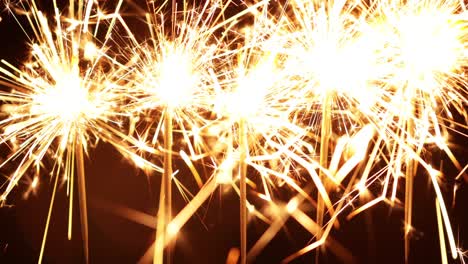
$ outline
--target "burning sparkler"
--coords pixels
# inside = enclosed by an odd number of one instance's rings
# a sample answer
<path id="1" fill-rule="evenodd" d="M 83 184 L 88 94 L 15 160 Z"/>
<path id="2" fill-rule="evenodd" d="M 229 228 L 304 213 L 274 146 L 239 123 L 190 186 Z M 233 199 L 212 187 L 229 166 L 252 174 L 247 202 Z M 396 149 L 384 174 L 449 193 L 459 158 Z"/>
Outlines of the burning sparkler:
<path id="1" fill-rule="evenodd" d="M 391 4 L 380 3 L 376 10 L 379 20 L 371 23 L 386 41 L 384 45 L 391 77 L 387 78 L 385 92 L 388 97 L 382 100 L 383 110 L 379 127 L 381 133 L 391 134 L 385 144 L 395 144 L 391 148 L 390 166 L 394 179 L 391 201 L 395 199 L 398 178 L 404 167 L 405 187 L 405 256 L 408 260 L 410 233 L 412 226 L 412 207 L 413 179 L 419 166 L 427 171 L 431 178 L 444 219 L 445 231 L 449 239 L 452 257 L 457 258 L 455 243 L 446 208 L 432 166 L 420 158 L 427 144 L 435 144 L 442 150 L 446 152 L 458 169 L 463 169 L 446 144 L 447 130 L 455 121 L 451 118 L 453 109 L 465 116 L 464 103 L 467 98 L 463 95 L 466 84 L 461 70 L 467 65 L 466 50 L 466 11 L 459 1 L 423 1 Z M 390 143 L 393 137 L 395 143 Z"/>
<path id="2" fill-rule="evenodd" d="M 75 10 L 74 4 L 70 4 L 68 17 L 63 17 L 54 1 L 55 18 L 51 24 L 48 19 L 38 8 L 34 1 L 26 3 L 21 3 L 34 34 L 31 39 L 32 59 L 20 69 L 5 61 L 0 69 L 3 78 L 2 84 L 9 86 L 12 91 L 0 93 L 0 98 L 4 103 L 1 110 L 9 116 L 0 123 L 2 130 L 2 144 L 11 144 L 13 153 L 0 166 L 19 159 L 17 167 L 3 191 L 2 202 L 6 202 L 7 197 L 24 174 L 33 166 L 38 166 L 46 156 L 51 156 L 55 163 L 50 173 L 55 179 L 54 187 L 42 244 L 39 262 L 42 261 L 57 185 L 60 179 L 66 181 L 69 200 L 69 221 L 68 238 L 71 239 L 74 184 L 77 179 L 80 202 L 81 227 L 86 260 L 88 260 L 88 233 L 84 160 L 84 154 L 90 146 L 95 146 L 94 141 L 101 140 L 106 141 L 115 146 L 118 150 L 131 159 L 141 159 L 131 151 L 130 145 L 135 141 L 124 134 L 119 127 L 124 116 L 119 112 L 119 105 L 126 96 L 114 88 L 112 73 L 102 71 L 100 60 L 106 57 L 102 48 L 97 48 L 93 36 L 89 31 L 93 2 L 89 1 Z M 82 69 L 81 64 L 87 64 L 86 68 Z"/>
<path id="3" fill-rule="evenodd" d="M 162 263 L 164 249 L 173 238 L 175 233 L 171 232 L 172 210 L 173 147 L 174 143 L 173 136 L 174 127 L 178 127 L 184 140 L 188 145 L 192 157 L 203 156 L 206 148 L 197 133 L 207 122 L 203 112 L 208 112 L 211 106 L 211 96 L 213 84 L 216 80 L 214 61 L 220 51 L 219 45 L 213 34 L 216 29 L 212 25 L 216 13 L 214 8 L 208 0 L 205 5 L 198 9 L 183 6 L 183 11 L 178 11 L 177 6 L 173 3 L 171 16 L 173 21 L 170 25 L 161 11 L 163 7 L 153 7 L 152 14 L 145 14 L 151 38 L 147 43 L 139 44 L 131 32 L 127 31 L 133 40 L 131 48 L 130 69 L 133 88 L 131 93 L 134 98 L 129 107 L 130 111 L 135 115 L 153 116 L 159 112 L 160 118 L 150 117 L 143 131 L 143 138 L 158 146 L 163 156 L 163 172 L 158 212 L 157 229 L 154 251 L 154 263 Z M 170 248 L 167 255 L 170 263 Z M 163 144 L 159 144 L 162 135 Z"/>

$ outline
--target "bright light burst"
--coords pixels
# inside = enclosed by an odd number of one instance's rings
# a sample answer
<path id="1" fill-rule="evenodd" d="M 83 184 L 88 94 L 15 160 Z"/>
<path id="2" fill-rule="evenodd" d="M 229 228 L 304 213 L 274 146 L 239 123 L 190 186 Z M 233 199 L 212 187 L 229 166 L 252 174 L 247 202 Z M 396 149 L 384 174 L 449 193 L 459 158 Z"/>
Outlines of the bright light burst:
<path id="1" fill-rule="evenodd" d="M 100 139 L 109 142 L 140 168 L 162 172 L 155 242 L 142 259 L 162 263 L 166 254 L 170 262 L 172 242 L 183 230 L 183 226 L 222 184 L 233 188 L 240 196 L 241 263 L 254 259 L 282 228 L 290 217 L 312 234 L 311 243 L 283 260 L 287 262 L 314 249 L 324 246 L 344 261 L 352 260 L 352 253 L 331 237 L 332 227 L 338 228 L 343 215 L 350 219 L 383 200 L 391 206 L 404 198 L 405 208 L 404 231 L 406 261 L 410 250 L 414 180 L 415 175 L 428 176 L 434 188 L 442 261 L 447 264 L 446 243 L 454 260 L 459 253 L 439 182 L 443 176 L 427 158 L 434 147 L 443 150 L 460 172 L 457 178 L 463 177 L 466 168 L 450 150 L 451 135 L 467 127 L 466 103 L 468 96 L 465 75 L 467 64 L 467 8 L 460 0 L 384 1 L 327 0 L 323 1 L 292 0 L 284 4 L 256 1 L 229 17 L 225 13 L 234 3 L 208 0 L 202 5 L 183 3 L 181 7 L 173 1 L 170 14 L 166 13 L 167 0 L 161 7 L 148 0 L 149 13 L 142 12 L 149 29 L 149 38 L 141 42 L 120 13 L 122 1 L 117 2 L 115 11 L 107 14 L 92 0 L 77 6 L 71 0 L 67 17 L 62 16 L 54 1 L 55 17 L 52 24 L 33 2 L 22 4 L 34 33 L 31 43 L 32 58 L 20 69 L 2 60 L 2 83 L 12 90 L 0 93 L 1 111 L 7 115 L 0 123 L 2 143 L 11 146 L 12 153 L 0 167 L 16 161 L 17 168 L 4 186 L 3 201 L 33 165 L 38 169 L 47 155 L 55 162 L 50 173 L 58 179 L 64 175 L 70 198 L 70 228 L 75 169 L 78 173 L 83 231 L 86 235 L 86 204 L 84 188 L 83 154 Z M 193 196 L 182 183 L 187 176 L 174 172 L 173 159 L 184 160 L 201 190 Z M 269 226 L 251 249 L 247 249 L 247 227 L 253 216 Z M 173 182 L 188 203 L 180 212 L 172 213 L 172 188 Z M 104 21 L 106 32 L 104 40 L 96 37 Z M 404 197 L 399 197 L 400 178 L 405 178 Z M 39 185 L 37 175 L 31 182 L 32 191 Z M 235 263 L 239 254 L 232 253 L 227 259 Z M 142 156 L 163 161 L 149 164 Z M 202 168 L 209 175 L 200 175 L 197 168 Z"/>

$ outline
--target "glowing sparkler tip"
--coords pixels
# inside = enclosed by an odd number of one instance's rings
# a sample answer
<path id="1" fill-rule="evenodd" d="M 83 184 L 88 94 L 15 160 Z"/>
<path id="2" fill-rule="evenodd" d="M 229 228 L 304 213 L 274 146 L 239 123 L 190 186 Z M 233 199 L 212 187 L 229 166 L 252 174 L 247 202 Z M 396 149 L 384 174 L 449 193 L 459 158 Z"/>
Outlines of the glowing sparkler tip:
<path id="1" fill-rule="evenodd" d="M 33 97 L 34 105 L 30 108 L 33 115 L 47 115 L 53 117 L 59 117 L 64 122 L 72 122 L 79 119 L 80 115 L 93 114 L 93 110 L 96 110 L 92 106 L 87 89 L 81 86 L 81 81 L 78 76 L 71 74 L 65 74 L 59 78 L 54 86 L 41 91 Z"/>

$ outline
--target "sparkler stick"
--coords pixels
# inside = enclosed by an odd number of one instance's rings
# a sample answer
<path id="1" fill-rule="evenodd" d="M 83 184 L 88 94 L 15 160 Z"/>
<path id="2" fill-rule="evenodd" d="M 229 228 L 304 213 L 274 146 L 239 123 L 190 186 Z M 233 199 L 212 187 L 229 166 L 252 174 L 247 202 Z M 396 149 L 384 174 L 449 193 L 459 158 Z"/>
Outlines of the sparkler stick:
<path id="1" fill-rule="evenodd" d="M 247 206 L 247 192 L 246 187 L 247 169 L 247 165 L 246 161 L 247 155 L 249 149 L 248 144 L 248 139 L 245 121 L 243 118 L 239 122 L 239 140 L 240 156 L 239 161 L 240 183 L 240 227 L 241 247 L 240 254 L 241 258 L 240 263 L 245 264 L 247 259 L 247 213 L 248 215 Z"/>
<path id="2" fill-rule="evenodd" d="M 88 230 L 88 226 L 87 207 L 86 188 L 85 173 L 84 162 L 83 147 L 79 140 L 76 145 L 76 155 L 78 183 L 80 213 L 81 229 L 82 231 L 83 247 L 85 258 L 86 263 L 90 262 L 89 261 L 89 253 Z"/>
<path id="3" fill-rule="evenodd" d="M 320 146 L 320 168 L 328 168 L 329 142 L 331 134 L 331 96 L 326 91 L 322 104 L 322 118 L 321 123 Z M 324 208 L 324 204 L 323 200 L 319 194 L 317 200 L 317 223 L 320 228 L 323 224 Z M 325 185 L 325 189 L 327 189 L 327 176 L 325 176 L 322 169 L 321 169 L 319 174 L 321 178 Z M 316 251 L 316 262 L 318 263 L 320 249 Z M 317 236 L 318 239 L 321 239 L 321 229 L 318 229 Z"/>
<path id="4" fill-rule="evenodd" d="M 173 143 L 172 118 L 172 110 L 166 107 L 164 114 L 164 167 L 163 165 L 164 171 L 161 186 L 160 203 L 159 201 L 160 206 L 158 212 L 157 229 L 155 241 L 156 241 L 156 245 L 154 249 L 154 256 L 153 263 L 163 263 L 163 250 L 166 246 L 166 236 L 168 236 L 168 226 L 172 219 L 172 209 L 171 211 L 172 203 L 171 198 L 172 194 L 172 190 L 171 186 L 172 180 L 172 147 Z M 168 259 L 168 263 L 170 263 L 170 245 L 167 255 Z"/>
<path id="5" fill-rule="evenodd" d="M 172 181 L 172 147 L 173 143 L 172 130 L 172 113 L 171 109 L 166 109 L 164 123 L 165 128 L 164 139 L 164 145 L 166 151 L 164 155 L 164 173 L 165 191 L 166 211 L 167 209 L 166 216 L 167 218 L 166 223 L 170 223 L 172 218 L 172 191 L 171 187 Z M 168 258 L 168 263 L 171 263 L 171 250 L 169 247 Z M 165 233 L 167 234 L 168 232 L 167 230 L 169 225 L 167 225 Z"/>
<path id="6" fill-rule="evenodd" d="M 408 262 L 410 245 L 410 237 L 412 218 L 412 206 L 413 200 L 412 196 L 413 192 L 413 179 L 416 174 L 417 165 L 414 160 L 408 160 L 406 169 L 405 178 L 406 182 L 405 189 L 405 216 L 404 218 L 406 227 L 405 230 L 405 261 Z M 412 120 L 407 120 L 407 126 L 408 136 L 410 140 L 414 135 L 414 126 Z"/>
<path id="7" fill-rule="evenodd" d="M 153 263 L 163 263 L 163 260 L 166 237 L 166 224 L 167 216 L 165 215 L 167 212 L 166 208 L 165 189 L 166 191 L 165 184 L 166 177 L 163 177 L 162 180 L 159 203 L 159 206 L 157 218 L 156 234 L 155 243 L 153 254 Z"/>

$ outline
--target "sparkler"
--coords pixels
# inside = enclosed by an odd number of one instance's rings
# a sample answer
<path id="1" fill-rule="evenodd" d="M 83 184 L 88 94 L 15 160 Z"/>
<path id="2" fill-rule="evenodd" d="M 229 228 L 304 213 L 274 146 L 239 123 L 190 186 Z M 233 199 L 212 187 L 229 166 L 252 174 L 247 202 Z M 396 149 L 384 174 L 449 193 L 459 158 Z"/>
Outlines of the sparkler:
<path id="1" fill-rule="evenodd" d="M 344 133 L 350 133 L 348 123 L 358 127 L 364 123 L 359 119 L 362 105 L 358 103 L 362 95 L 368 88 L 373 77 L 371 69 L 378 66 L 368 45 L 372 44 L 360 34 L 361 26 L 365 23 L 357 3 L 341 1 L 311 2 L 307 1 L 291 1 L 292 16 L 285 19 L 285 32 L 281 32 L 283 45 L 282 51 L 287 57 L 285 64 L 290 74 L 300 80 L 298 98 L 306 98 L 301 100 L 302 104 L 305 108 L 299 108 L 299 111 L 307 113 L 319 106 L 320 130 L 317 134 L 319 141 L 319 157 L 317 162 L 319 173 L 317 182 L 324 185 L 324 189 L 317 197 L 316 224 L 320 227 L 316 233 L 317 240 L 321 242 L 324 213 L 324 201 L 328 201 L 328 211 L 333 215 L 334 210 L 330 202 L 328 195 L 333 186 L 339 185 L 346 175 L 343 170 L 337 175 L 337 163 L 340 156 L 339 142 L 329 168 L 329 156 L 332 151 L 334 133 L 332 129 L 334 115 L 343 120 Z M 347 163 L 350 172 L 358 164 Z M 312 118 L 311 126 L 316 125 L 316 117 Z M 363 160 L 356 155 L 357 160 Z M 373 102 L 368 103 L 371 107 Z"/>
<path id="2" fill-rule="evenodd" d="M 39 260 L 41 263 L 43 254 L 57 187 L 59 179 L 66 181 L 69 198 L 69 214 L 68 239 L 72 236 L 72 217 L 75 175 L 77 176 L 82 234 L 86 261 L 88 261 L 88 233 L 84 160 L 84 152 L 98 140 L 106 141 L 115 146 L 118 150 L 131 159 L 141 159 L 131 151 L 130 145 L 135 141 L 120 131 L 119 125 L 123 117 L 119 111 L 119 103 L 125 98 L 125 94 L 117 93 L 112 83 L 113 73 L 103 73 L 101 61 L 105 56 L 103 49 L 95 46 L 93 36 L 89 31 L 93 1 L 86 2 L 86 12 L 83 3 L 76 10 L 72 2 L 69 7 L 69 16 L 64 21 L 54 0 L 55 17 L 52 24 L 33 2 L 21 3 L 34 34 L 31 40 L 32 50 L 32 58 L 23 69 L 19 69 L 4 60 L 1 69 L 3 84 L 12 88 L 11 92 L 0 92 L 0 98 L 4 103 L 1 110 L 9 116 L 0 123 L 2 130 L 2 144 L 12 143 L 13 153 L 0 166 L 2 167 L 9 162 L 20 159 L 18 166 L 3 191 L 2 202 L 6 202 L 7 197 L 18 182 L 31 166 L 39 166 L 47 154 L 55 161 L 50 173 L 55 179 Z M 87 65 L 86 70 L 79 67 L 83 63 Z M 94 34 L 99 29 L 97 24 Z"/>
<path id="3" fill-rule="evenodd" d="M 272 13 L 270 1 L 259 1 L 230 18 L 223 17 L 230 3 L 208 1 L 200 7 L 192 7 L 184 1 L 181 9 L 172 1 L 171 22 L 163 12 L 164 8 L 148 2 L 152 13 L 146 15 L 150 36 L 148 41 L 140 42 L 118 12 L 123 2 L 119 1 L 113 14 L 106 15 L 91 0 L 76 7 L 71 0 L 68 17 L 62 19 L 54 1 L 55 19 L 53 28 L 34 3 L 23 7 L 34 32 L 33 57 L 23 70 L 3 61 L 3 83 L 13 88 L 11 92 L 1 92 L 2 111 L 9 115 L 0 122 L 3 144 L 12 143 L 12 155 L 1 165 L 21 159 L 2 196 L 3 201 L 31 166 L 39 167 L 44 157 L 50 155 L 56 163 L 50 173 L 56 178 L 40 258 L 43 254 L 46 236 L 59 176 L 64 173 L 70 198 L 69 233 L 70 238 L 74 171 L 77 175 L 85 253 L 87 259 L 87 235 L 84 157 L 93 141 L 105 140 L 140 166 L 162 172 L 155 242 L 151 251 L 154 263 L 171 262 L 171 251 L 179 230 L 216 190 L 219 184 L 231 184 L 240 196 L 240 260 L 242 264 L 253 259 L 271 240 L 291 216 L 314 236 L 315 241 L 284 260 L 285 263 L 324 244 L 343 260 L 351 260 L 349 252 L 330 236 L 331 228 L 339 226 L 338 217 L 360 197 L 369 201 L 348 214 L 348 220 L 381 201 L 395 205 L 399 177 L 405 177 L 405 260 L 408 261 L 412 224 L 413 181 L 417 171 L 427 171 L 436 193 L 436 206 L 442 261 L 446 263 L 446 236 L 453 259 L 458 254 L 452 229 L 438 181 L 441 176 L 424 157 L 429 145 L 436 145 L 448 155 L 463 176 L 464 167 L 450 150 L 448 141 L 451 131 L 458 133 L 452 111 L 466 117 L 467 86 L 464 73 L 467 63 L 467 14 L 465 5 L 457 0 L 394 1 L 351 1 L 339 0 L 314 1 L 292 0 Z M 174 218 L 172 204 L 173 156 L 180 156 L 190 168 L 201 189 Z M 247 229 L 249 212 L 270 225 L 251 250 L 247 252 Z M 125 44 L 115 42 L 126 63 L 120 63 L 109 55 L 114 27 L 118 23 L 126 30 Z M 270 218 L 257 210 L 248 197 L 248 184 L 275 214 Z M 205 158 L 209 159 L 214 169 L 211 177 L 199 175 L 193 164 Z M 296 193 L 286 202 L 276 199 L 273 190 L 285 186 Z M 137 155 L 133 149 L 163 158 L 162 169 Z M 101 21 L 110 21 L 104 40 L 99 42 L 96 37 Z M 372 199 L 371 187 L 378 182 L 383 182 L 382 192 Z M 315 220 L 302 210 L 306 203 L 315 208 Z M 175 150 L 179 135 L 189 152 Z M 248 26 L 238 23 L 245 16 L 252 16 L 254 21 Z M 123 132 L 125 121 L 130 119 L 128 133 Z M 257 186 L 253 175 L 258 175 L 262 185 Z M 215 138 L 215 144 L 206 138 Z M 89 32 L 94 23 L 94 33 Z"/>
<path id="4" fill-rule="evenodd" d="M 410 2 L 406 3 L 386 4 L 381 2 L 378 8 L 379 16 L 382 22 L 377 22 L 377 26 L 385 35 L 388 42 L 386 51 L 392 62 L 392 76 L 387 83 L 387 87 L 392 89 L 389 105 L 385 108 L 389 113 L 391 119 L 397 118 L 397 123 L 385 121 L 381 123 L 391 125 L 392 137 L 398 137 L 395 144 L 393 153 L 397 153 L 395 160 L 389 161 L 394 165 L 393 170 L 399 173 L 400 169 L 405 167 L 405 257 L 408 261 L 409 244 L 412 219 L 412 205 L 413 181 L 419 162 L 427 170 L 432 179 L 434 173 L 429 164 L 419 158 L 424 149 L 424 145 L 434 143 L 448 154 L 458 169 L 462 169 L 459 163 L 453 156 L 448 148 L 444 138 L 447 134 L 446 127 L 452 124 L 450 108 L 455 108 L 460 113 L 466 113 L 461 104 L 466 100 L 462 90 L 466 88 L 466 83 L 462 74 L 462 70 L 466 65 L 466 9 L 457 1 L 432 1 Z M 457 257 L 455 244 L 449 220 L 445 217 L 444 221 L 453 258 Z M 433 181 L 433 185 L 436 190 L 443 214 L 447 214 L 437 181 Z M 392 202 L 395 198 L 395 193 L 398 175 L 394 175 L 395 179 L 393 188 Z M 449 121 L 436 112 L 441 110 L 449 116 Z M 388 131 L 384 124 L 380 131 Z M 404 151 L 409 151 L 412 153 L 405 157 Z"/>
<path id="5" fill-rule="evenodd" d="M 153 5 L 153 14 L 145 14 L 151 38 L 148 44 L 140 44 L 135 39 L 132 56 L 132 74 L 134 89 L 132 93 L 136 99 L 132 104 L 131 111 L 137 114 L 147 112 L 149 116 L 155 109 L 161 112 L 161 120 L 151 120 L 149 125 L 143 133 L 145 138 L 150 137 L 154 125 L 156 128 L 151 140 L 152 145 L 157 143 L 162 129 L 163 139 L 162 150 L 164 170 L 161 183 L 156 236 L 153 263 L 163 263 L 163 255 L 164 249 L 174 234 L 173 230 L 179 229 L 171 223 L 172 219 L 173 135 L 175 124 L 179 127 L 185 140 L 188 144 L 192 156 L 197 155 L 196 151 L 205 146 L 201 145 L 192 146 L 190 135 L 194 133 L 189 129 L 198 130 L 206 123 L 201 112 L 210 108 L 210 89 L 213 85 L 214 77 L 213 62 L 219 51 L 218 45 L 213 35 L 215 29 L 211 25 L 211 20 L 216 19 L 213 7 L 208 0 L 200 10 L 190 9 L 184 3 L 183 10 L 179 13 L 176 3 L 172 2 L 172 22 L 170 26 L 171 30 L 166 31 L 168 27 L 166 17 L 161 13 L 162 7 L 158 8 Z M 170 244 L 167 254 L 170 263 L 171 248 Z M 134 39 L 133 34 L 129 31 L 129 35 Z"/>
<path id="6" fill-rule="evenodd" d="M 464 53 L 466 49 L 464 41 L 465 35 L 463 18 L 465 13 L 457 2 L 435 2 L 390 4 L 392 10 L 388 12 L 392 17 L 401 12 L 404 21 L 395 29 L 397 36 L 388 31 L 382 33 L 381 28 L 372 32 L 367 31 L 374 21 L 382 22 L 384 15 L 368 16 L 367 12 L 360 12 L 361 8 L 368 8 L 357 3 L 341 1 L 329 1 L 325 3 L 313 3 L 293 0 L 292 5 L 295 16 L 288 24 L 285 40 L 287 46 L 282 50 L 293 60 L 285 65 L 293 67 L 292 74 L 298 74 L 314 87 L 311 101 L 315 103 L 314 98 L 325 98 L 321 103 L 322 107 L 321 143 L 320 163 L 323 169 L 327 168 L 328 156 L 327 138 L 330 134 L 331 93 L 336 93 L 346 100 L 358 115 L 351 115 L 351 119 L 364 115 L 364 122 L 372 121 L 379 134 L 376 145 L 381 143 L 390 144 L 386 133 L 390 133 L 390 138 L 397 136 L 400 129 L 405 136 L 418 134 L 414 129 L 414 124 L 393 126 L 393 122 L 382 118 L 382 110 L 399 109 L 397 120 L 403 124 L 402 117 L 407 116 L 413 121 L 421 122 L 419 134 L 426 135 L 432 129 L 440 132 L 436 111 L 440 109 L 437 105 L 433 105 L 424 110 L 420 109 L 418 113 L 433 111 L 431 120 L 422 120 L 414 110 L 409 112 L 400 106 L 391 108 L 386 100 L 402 102 L 409 107 L 413 104 L 414 96 L 397 97 L 394 93 L 388 94 L 388 87 L 406 87 L 417 81 L 417 87 L 436 87 L 440 90 L 431 95 L 451 91 L 454 107 L 464 113 L 460 103 L 464 101 L 464 96 L 457 96 L 460 92 L 459 83 L 464 83 L 460 70 L 466 61 Z M 405 223 L 411 223 L 411 208 L 412 182 L 423 145 L 428 143 L 423 139 L 412 151 L 406 138 L 396 139 L 398 152 L 408 151 L 412 153 L 405 159 L 401 155 L 394 159 L 392 154 L 389 171 L 394 175 L 400 175 L 401 169 L 406 167 L 406 196 Z M 415 58 L 422 50 L 416 50 L 423 45 L 421 38 L 428 43 L 434 43 L 442 55 L 426 65 L 419 67 L 421 57 Z M 359 188 L 366 185 L 367 176 L 376 159 L 377 146 L 367 163 Z M 321 196 L 318 197 L 317 220 L 320 227 L 323 216 Z M 429 28 L 424 21 L 425 13 L 431 13 L 428 17 L 439 17 Z M 436 100 L 418 98 L 417 106 L 428 105 Z M 360 95 L 370 92 L 375 95 L 363 103 Z M 406 232 L 405 237 L 406 259 L 409 249 L 409 237 Z M 449 235 L 452 239 L 452 257 L 456 259 L 456 253 L 453 235 Z M 376 6 L 388 11 L 385 3 L 376 2 Z M 433 175 L 432 168 L 422 160 L 424 168 L 429 168 L 429 174 Z M 402 41 L 394 46 L 388 45 L 392 40 Z M 416 33 L 423 22 L 426 30 Z M 433 181 L 436 192 L 440 193 L 437 182 Z M 446 230 L 451 234 L 451 226 L 447 223 Z M 411 69 L 411 73 L 401 71 L 401 64 L 405 70 Z M 394 47 L 403 53 L 397 53 L 388 46 Z M 391 27 L 392 22 L 387 21 L 382 23 Z M 395 200 L 396 180 L 392 199 Z M 461 166 L 452 158 L 453 161 L 461 171 Z M 377 199 L 362 207 L 376 203 Z M 426 126 L 436 123 L 436 128 Z M 399 82 L 400 78 L 408 78 L 403 82 Z M 352 215 L 362 210 L 357 209 Z M 308 33 L 302 35 L 301 30 Z M 452 157 L 450 150 L 446 152 Z M 430 57 L 428 52 L 424 57 Z M 327 180 L 322 177 L 325 184 Z M 358 120 L 358 125 L 363 121 Z M 433 141 L 436 136 L 428 141 Z"/>

